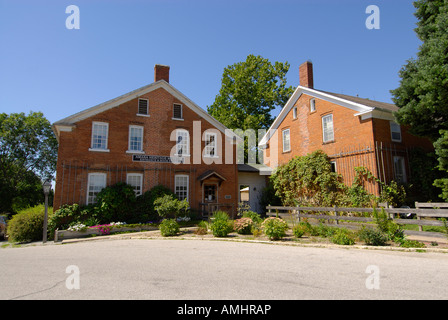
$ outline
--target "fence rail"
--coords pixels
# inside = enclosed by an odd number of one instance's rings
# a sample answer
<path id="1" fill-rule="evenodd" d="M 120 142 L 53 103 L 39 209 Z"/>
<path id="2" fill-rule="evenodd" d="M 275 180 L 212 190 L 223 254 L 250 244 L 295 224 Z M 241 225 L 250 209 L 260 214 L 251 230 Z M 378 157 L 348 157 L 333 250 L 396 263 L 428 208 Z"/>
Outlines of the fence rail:
<path id="1" fill-rule="evenodd" d="M 341 213 L 373 213 L 374 209 L 370 208 L 329 207 L 304 207 L 300 206 L 296 207 L 266 206 L 268 216 L 273 216 L 277 215 L 284 218 L 296 218 L 299 222 L 301 218 L 310 218 L 327 220 L 329 221 L 333 219 L 335 224 L 339 224 L 340 220 L 366 223 L 376 221 L 370 217 L 357 217 L 346 215 L 341 215 Z M 437 220 L 420 219 L 423 218 L 448 218 L 448 209 L 431 209 L 434 208 L 448 208 L 448 203 L 432 203 L 430 204 L 416 203 L 417 208 L 379 208 L 376 210 L 383 210 L 388 213 L 390 218 L 395 222 L 401 224 L 410 224 L 419 226 L 419 232 L 414 232 L 421 235 L 429 233 L 422 231 L 422 226 L 444 226 L 444 222 Z M 401 214 L 415 214 L 417 219 L 407 219 L 395 218 Z M 309 212 L 328 212 L 331 214 L 320 214 L 304 213 L 304 211 Z"/>
<path id="2" fill-rule="evenodd" d="M 224 211 L 228 213 L 231 217 L 234 217 L 235 211 L 234 204 L 232 203 L 204 203 L 200 202 L 199 205 L 200 211 L 203 217 L 211 217 L 214 212 L 217 211 Z"/>

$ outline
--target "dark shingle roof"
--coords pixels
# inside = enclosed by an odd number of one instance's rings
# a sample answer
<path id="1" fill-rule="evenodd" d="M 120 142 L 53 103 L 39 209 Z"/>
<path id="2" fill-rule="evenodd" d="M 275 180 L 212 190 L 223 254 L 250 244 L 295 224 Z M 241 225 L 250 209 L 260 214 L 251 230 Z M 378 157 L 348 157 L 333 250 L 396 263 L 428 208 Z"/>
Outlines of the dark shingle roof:
<path id="1" fill-rule="evenodd" d="M 395 112 L 399 110 L 399 109 L 396 105 L 389 103 L 381 102 L 368 99 L 342 94 L 329 92 L 321 90 L 316 90 L 315 88 L 315 90 L 347 100 L 353 102 L 368 106 L 369 107 L 385 110 L 391 112 Z"/>

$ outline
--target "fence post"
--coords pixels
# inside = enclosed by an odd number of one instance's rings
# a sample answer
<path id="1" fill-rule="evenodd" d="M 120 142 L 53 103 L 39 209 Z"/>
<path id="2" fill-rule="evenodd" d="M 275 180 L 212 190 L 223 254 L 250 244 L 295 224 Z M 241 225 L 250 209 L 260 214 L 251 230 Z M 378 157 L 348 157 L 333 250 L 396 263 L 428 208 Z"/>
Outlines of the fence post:
<path id="1" fill-rule="evenodd" d="M 415 206 L 418 210 L 420 208 L 419 203 L 420 202 L 415 202 Z M 419 231 L 423 231 L 423 226 L 421 225 L 418 226 Z M 417 212 L 417 220 L 421 221 L 421 217 Z"/>
<path id="2" fill-rule="evenodd" d="M 272 215 L 271 214 L 271 207 L 270 209 L 271 205 L 269 203 L 268 208 L 269 206 L 268 212 L 268 216 Z"/>
<path id="3" fill-rule="evenodd" d="M 337 206 L 335 204 L 334 209 L 334 211 L 335 217 L 339 217 L 338 216 Z M 335 224 L 339 225 L 337 224 L 339 224 L 338 219 L 335 219 Z"/>

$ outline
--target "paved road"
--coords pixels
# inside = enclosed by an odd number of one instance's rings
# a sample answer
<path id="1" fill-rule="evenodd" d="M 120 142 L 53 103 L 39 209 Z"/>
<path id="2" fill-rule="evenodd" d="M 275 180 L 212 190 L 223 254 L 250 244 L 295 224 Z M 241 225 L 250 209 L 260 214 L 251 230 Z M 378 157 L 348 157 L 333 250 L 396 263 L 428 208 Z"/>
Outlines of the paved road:
<path id="1" fill-rule="evenodd" d="M 316 248 L 222 241 L 180 240 L 101 240 L 69 244 L 0 249 L 0 299 L 258 299 L 448 299 L 448 255 L 439 253 L 421 253 L 350 249 Z"/>

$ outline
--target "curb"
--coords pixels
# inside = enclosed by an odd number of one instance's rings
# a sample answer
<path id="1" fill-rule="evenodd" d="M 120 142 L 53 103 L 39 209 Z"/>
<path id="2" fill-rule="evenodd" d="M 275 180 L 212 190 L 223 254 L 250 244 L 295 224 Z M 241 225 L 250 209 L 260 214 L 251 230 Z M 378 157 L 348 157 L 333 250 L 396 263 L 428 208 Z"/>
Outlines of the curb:
<path id="1" fill-rule="evenodd" d="M 448 253 L 448 249 L 436 248 L 405 248 L 401 247 L 379 246 L 355 245 L 346 245 L 348 246 L 334 244 L 320 243 L 310 243 L 290 242 L 278 241 L 260 240 L 244 239 L 222 238 L 184 237 L 180 236 L 172 237 L 153 237 L 148 233 L 154 231 L 148 231 L 146 232 L 130 233 L 114 235 L 93 237 L 89 238 L 67 239 L 62 241 L 61 244 L 79 243 L 80 242 L 104 240 L 136 240 L 134 239 L 143 240 L 181 240 L 212 241 L 225 241 L 247 243 L 255 243 L 273 245 L 293 246 L 315 248 L 340 249 L 374 250 L 385 251 L 405 252 L 432 253 Z"/>

